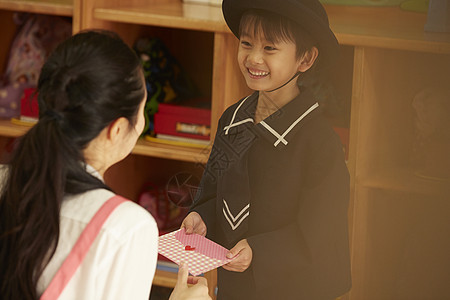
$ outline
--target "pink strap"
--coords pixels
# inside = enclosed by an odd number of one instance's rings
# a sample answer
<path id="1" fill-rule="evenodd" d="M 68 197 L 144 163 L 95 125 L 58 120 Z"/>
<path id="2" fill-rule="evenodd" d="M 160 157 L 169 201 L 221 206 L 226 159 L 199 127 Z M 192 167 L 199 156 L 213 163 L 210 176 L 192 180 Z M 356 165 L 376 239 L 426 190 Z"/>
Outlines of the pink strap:
<path id="1" fill-rule="evenodd" d="M 101 229 L 104 223 L 116 207 L 127 200 L 121 196 L 115 195 L 106 201 L 100 208 L 92 218 L 84 230 L 81 234 L 73 248 L 41 297 L 40 300 L 54 300 L 58 298 L 82 262 Z"/>

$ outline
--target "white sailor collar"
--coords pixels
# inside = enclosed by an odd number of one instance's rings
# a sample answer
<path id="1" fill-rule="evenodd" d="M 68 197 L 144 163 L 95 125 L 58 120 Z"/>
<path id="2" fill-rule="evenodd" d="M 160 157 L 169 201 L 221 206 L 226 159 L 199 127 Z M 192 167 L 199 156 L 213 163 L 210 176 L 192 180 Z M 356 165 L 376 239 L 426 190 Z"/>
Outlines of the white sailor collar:
<path id="1" fill-rule="evenodd" d="M 281 108 L 254 126 L 247 126 L 254 123 L 254 115 L 256 110 L 256 106 L 259 93 L 256 92 L 242 100 L 237 106 L 233 113 L 229 122 L 223 129 L 223 133 L 226 135 L 234 128 L 246 125 L 245 127 L 253 129 L 258 136 L 262 136 L 276 148 L 283 148 L 289 144 L 289 139 L 305 120 L 313 115 L 313 113 L 318 111 L 319 104 L 315 100 L 312 94 L 309 90 L 305 89 L 298 96 Z"/>

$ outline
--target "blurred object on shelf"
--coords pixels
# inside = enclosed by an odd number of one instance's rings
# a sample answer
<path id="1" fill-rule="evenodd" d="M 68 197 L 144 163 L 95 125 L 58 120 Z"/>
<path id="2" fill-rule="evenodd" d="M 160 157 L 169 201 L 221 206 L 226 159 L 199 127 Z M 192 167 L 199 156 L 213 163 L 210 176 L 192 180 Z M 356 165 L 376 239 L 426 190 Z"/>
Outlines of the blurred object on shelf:
<path id="1" fill-rule="evenodd" d="M 72 35 L 72 27 L 71 22 L 63 17 L 34 14 L 15 13 L 14 16 L 14 22 L 18 25 L 18 30 L 10 48 L 7 65 L 0 84 L 0 117 L 11 118 L 20 116 L 20 99 L 25 88 L 37 86 L 37 83 L 42 66 L 46 58 L 59 43 Z"/>
<path id="2" fill-rule="evenodd" d="M 178 265 L 172 262 L 163 256 L 159 254 L 158 255 L 157 269 L 160 270 L 173 273 L 178 273 L 179 268 Z M 162 259 L 163 258 L 165 259 Z"/>
<path id="3" fill-rule="evenodd" d="M 36 123 L 38 121 L 39 117 L 39 108 L 37 98 L 37 89 L 35 88 L 25 88 L 22 97 L 20 101 L 21 106 L 20 111 L 20 120 L 24 122 L 28 122 L 32 124 Z"/>
<path id="4" fill-rule="evenodd" d="M 153 134 L 154 122 L 153 118 L 158 109 L 160 103 L 181 103 L 188 99 L 198 97 L 199 93 L 198 89 L 177 60 L 171 53 L 164 43 L 159 38 L 153 37 L 145 37 L 137 40 L 134 45 L 133 48 L 141 60 L 143 67 L 147 90 L 147 102 L 145 108 L 146 125 L 142 134 Z"/>
<path id="5" fill-rule="evenodd" d="M 450 97 L 450 88 L 446 87 L 427 87 L 416 94 L 412 102 L 412 106 L 415 112 L 414 124 L 415 126 L 415 136 L 412 160 L 415 167 L 415 174 L 420 177 L 429 179 L 442 180 L 450 180 Z"/>
<path id="6" fill-rule="evenodd" d="M 154 218 L 160 231 L 169 231 L 178 228 L 184 218 L 187 214 L 189 208 L 178 206 L 169 199 L 169 197 L 166 186 L 150 182 L 144 183 L 144 185 L 138 199 L 137 203 L 149 211 Z"/>
<path id="7" fill-rule="evenodd" d="M 37 88 L 25 88 L 20 99 L 20 114 L 18 118 L 14 117 L 11 118 L 11 123 L 24 126 L 32 126 L 38 122 L 39 116 L 39 110 L 37 98 Z"/>
<path id="8" fill-rule="evenodd" d="M 196 106 L 193 102 L 191 106 L 167 104 L 160 104 L 157 112 L 154 117 L 154 131 L 157 135 L 162 134 L 209 141 L 210 140 L 211 110 L 208 108 L 203 108 L 200 104 Z M 198 103 L 205 103 L 210 105 L 210 100 L 205 101 L 201 101 Z"/>
<path id="9" fill-rule="evenodd" d="M 5 84 L 0 82 L 0 117 L 5 118 L 17 117 L 20 113 L 20 106 L 19 102 L 25 86 L 17 82 L 12 84 Z"/>
<path id="10" fill-rule="evenodd" d="M 428 12 L 427 17 L 427 21 L 425 25 L 425 31 L 434 32 L 450 32 L 450 0 L 430 0 Z"/>

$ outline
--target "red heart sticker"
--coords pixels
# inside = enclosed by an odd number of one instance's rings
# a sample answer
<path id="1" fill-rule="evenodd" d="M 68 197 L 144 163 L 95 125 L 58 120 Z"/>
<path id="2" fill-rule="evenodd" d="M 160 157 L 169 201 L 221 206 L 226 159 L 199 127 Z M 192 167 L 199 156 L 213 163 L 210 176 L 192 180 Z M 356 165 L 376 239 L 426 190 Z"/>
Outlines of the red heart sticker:
<path id="1" fill-rule="evenodd" d="M 195 247 L 190 247 L 192 246 L 188 245 L 186 246 L 185 247 L 186 252 L 187 251 L 191 251 L 195 250 Z"/>

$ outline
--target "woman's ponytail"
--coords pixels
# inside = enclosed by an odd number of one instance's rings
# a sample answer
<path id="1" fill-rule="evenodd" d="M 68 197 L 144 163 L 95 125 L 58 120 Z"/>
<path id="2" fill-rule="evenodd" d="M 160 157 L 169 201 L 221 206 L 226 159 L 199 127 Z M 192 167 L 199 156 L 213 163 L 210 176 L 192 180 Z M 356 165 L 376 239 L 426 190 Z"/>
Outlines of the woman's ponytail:
<path id="1" fill-rule="evenodd" d="M 63 149 L 57 149 L 63 145 L 60 140 L 61 134 L 54 121 L 49 119 L 41 121 L 22 137 L 17 145 L 8 170 L 9 174 L 0 203 L 0 211 L 9 211 L 9 217 L 5 218 L 2 212 L 1 229 L 1 245 L 8 245 L 9 253 L 1 252 L 0 269 L 8 271 L 2 272 L 1 285 L 1 295 L 6 299 L 13 299 L 22 292 L 25 299 L 36 299 L 36 283 L 42 272 L 42 267 L 36 269 L 36 266 L 45 266 L 45 259 L 54 253 L 59 235 L 59 213 L 65 185 Z M 16 202 L 12 199 L 21 199 Z"/>

